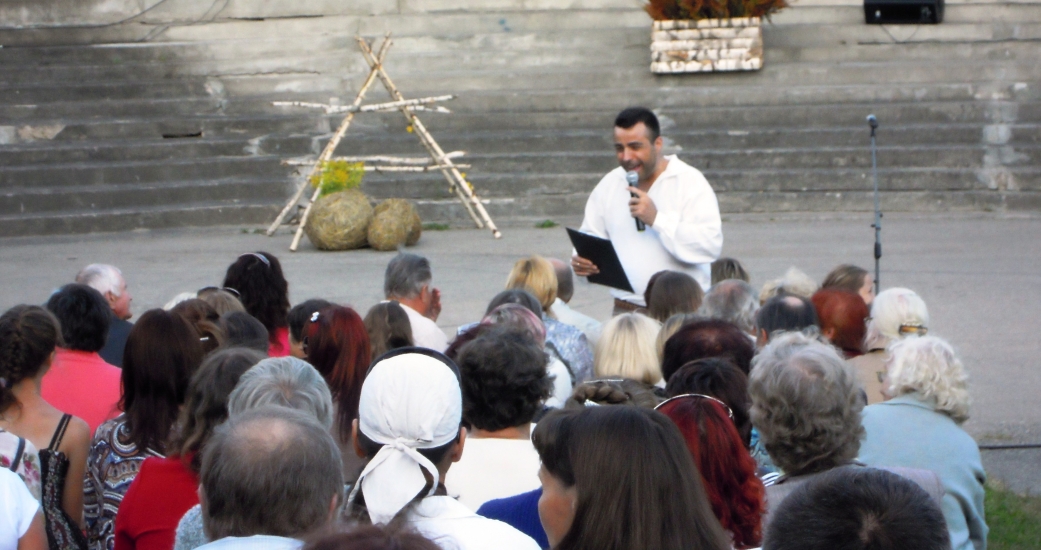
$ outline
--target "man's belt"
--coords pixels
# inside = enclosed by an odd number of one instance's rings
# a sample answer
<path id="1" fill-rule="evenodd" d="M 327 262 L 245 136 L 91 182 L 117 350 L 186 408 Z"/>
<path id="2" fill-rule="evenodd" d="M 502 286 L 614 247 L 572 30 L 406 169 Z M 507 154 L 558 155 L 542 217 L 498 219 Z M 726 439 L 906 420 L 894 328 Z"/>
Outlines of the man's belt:
<path id="1" fill-rule="evenodd" d="M 614 300 L 614 309 L 627 312 L 634 312 L 643 308 L 644 307 L 633 303 L 616 298 Z"/>

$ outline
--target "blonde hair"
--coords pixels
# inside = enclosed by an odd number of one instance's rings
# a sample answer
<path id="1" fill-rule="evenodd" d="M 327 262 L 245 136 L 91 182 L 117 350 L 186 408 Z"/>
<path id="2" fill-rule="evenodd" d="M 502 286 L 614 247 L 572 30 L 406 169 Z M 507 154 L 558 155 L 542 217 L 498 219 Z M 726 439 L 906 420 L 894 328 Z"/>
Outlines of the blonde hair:
<path id="1" fill-rule="evenodd" d="M 661 367 L 655 342 L 661 326 L 657 321 L 638 313 L 628 313 L 614 317 L 605 324 L 595 350 L 594 367 L 595 375 L 600 378 L 617 377 L 632 379 L 648 384 L 655 384 L 662 379 Z"/>
<path id="2" fill-rule="evenodd" d="M 555 270 L 552 264 L 546 259 L 540 256 L 534 255 L 516 262 L 506 281 L 506 289 L 523 289 L 532 293 L 539 301 L 544 311 L 548 314 L 557 296 L 557 288 L 558 284 Z"/>
<path id="3" fill-rule="evenodd" d="M 921 329 L 927 329 L 930 321 L 928 312 L 925 302 L 913 291 L 906 288 L 897 287 L 888 289 L 878 294 L 872 303 L 871 310 L 871 319 L 868 323 L 865 339 L 865 346 L 866 350 L 884 348 L 892 342 L 906 338 L 908 334 L 901 331 L 902 327 L 914 327 L 918 329 L 913 334 L 922 333 Z"/>
<path id="4" fill-rule="evenodd" d="M 968 378 L 963 365 L 950 345 L 941 338 L 929 336 L 899 340 L 889 348 L 892 358 L 887 364 L 889 384 L 889 395 L 896 396 L 916 392 L 924 399 L 935 403 L 936 410 L 949 416 L 958 424 L 964 423 L 969 417 L 970 398 L 967 387 Z"/>

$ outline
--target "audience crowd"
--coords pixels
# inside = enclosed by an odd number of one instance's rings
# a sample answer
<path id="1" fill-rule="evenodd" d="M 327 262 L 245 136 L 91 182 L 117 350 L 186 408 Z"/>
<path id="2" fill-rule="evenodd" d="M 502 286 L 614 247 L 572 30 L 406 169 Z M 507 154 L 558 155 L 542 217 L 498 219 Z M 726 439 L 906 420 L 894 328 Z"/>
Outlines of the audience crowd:
<path id="1" fill-rule="evenodd" d="M 562 260 L 532 256 L 518 260 L 482 317 L 450 337 L 437 325 L 442 303 L 428 259 L 401 252 L 386 267 L 383 301 L 364 311 L 316 297 L 291 305 L 290 286 L 275 255 L 250 251 L 229 264 L 222 284 L 183 294 L 130 322 L 132 298 L 122 272 L 112 265 L 90 264 L 40 305 L 17 305 L 0 316 L 0 550 L 383 549 L 587 549 L 594 550 L 861 549 L 986 550 L 987 530 L 983 506 L 985 476 L 977 445 L 961 426 L 970 415 L 966 372 L 951 344 L 929 333 L 930 317 L 921 296 L 903 287 L 876 292 L 871 274 L 854 265 L 839 265 L 819 284 L 795 268 L 755 289 L 740 261 L 723 257 L 712 265 L 709 289 L 682 271 L 659 271 L 646 286 L 646 307 L 599 321 L 570 308 L 575 276 Z"/>

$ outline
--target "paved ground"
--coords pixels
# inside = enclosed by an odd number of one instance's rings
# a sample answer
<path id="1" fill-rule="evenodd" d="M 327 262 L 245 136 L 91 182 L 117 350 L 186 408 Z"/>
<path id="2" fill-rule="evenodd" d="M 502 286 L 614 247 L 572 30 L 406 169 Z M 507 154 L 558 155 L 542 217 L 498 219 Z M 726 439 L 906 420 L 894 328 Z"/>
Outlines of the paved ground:
<path id="1" fill-rule="evenodd" d="M 922 294 L 932 314 L 932 333 L 948 338 L 959 350 L 971 374 L 975 407 L 966 428 L 982 443 L 1041 443 L 1041 364 L 1037 331 L 1041 318 L 1041 216 L 981 214 L 893 215 L 884 218 L 882 286 L 907 286 Z M 94 261 L 121 265 L 132 289 L 136 314 L 160 305 L 180 292 L 220 283 L 226 266 L 244 251 L 265 250 L 280 255 L 289 283 L 293 303 L 316 296 L 351 304 L 362 312 L 381 299 L 382 271 L 392 254 L 366 250 L 343 253 L 322 253 L 304 243 L 298 253 L 288 253 L 288 235 L 269 238 L 251 232 L 256 228 L 228 227 L 65 237 L 0 239 L 0 280 L 5 281 L 0 303 L 2 309 L 21 302 L 42 303 L 52 289 L 70 280 L 79 268 Z M 818 280 L 837 263 L 850 262 L 871 268 L 873 236 L 870 214 L 732 216 L 724 220 L 725 254 L 742 260 L 758 285 L 796 265 Z M 529 223 L 504 227 L 504 237 L 497 241 L 481 230 L 428 231 L 413 251 L 431 258 L 436 284 L 442 289 L 444 306 L 441 325 L 452 334 L 456 325 L 478 319 L 488 299 L 500 290 L 513 261 L 529 253 L 566 257 L 571 249 L 562 227 L 537 230 Z M 1041 493 L 1041 449 L 983 451 L 988 470 L 1017 490 Z M 610 314 L 609 297 L 605 289 L 581 282 L 572 306 L 603 319 Z M 579 219 L 557 220 L 574 226 Z"/>

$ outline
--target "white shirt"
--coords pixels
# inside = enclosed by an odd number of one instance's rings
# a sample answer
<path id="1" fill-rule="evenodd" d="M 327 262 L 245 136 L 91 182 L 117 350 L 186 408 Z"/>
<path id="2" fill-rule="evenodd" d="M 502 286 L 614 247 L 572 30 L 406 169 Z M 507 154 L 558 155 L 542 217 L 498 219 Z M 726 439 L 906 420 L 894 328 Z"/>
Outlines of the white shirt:
<path id="1" fill-rule="evenodd" d="M 547 372 L 552 381 L 552 391 L 549 398 L 544 402 L 545 406 L 558 409 L 563 407 L 567 399 L 571 397 L 574 388 L 572 382 L 571 374 L 566 365 L 555 357 L 551 357 L 547 367 Z"/>
<path id="2" fill-rule="evenodd" d="M 538 454 L 530 440 L 487 438 L 471 438 L 466 440 L 462 459 L 448 470 L 445 482 L 449 495 L 458 497 L 459 501 L 472 510 L 476 510 L 487 501 L 533 491 L 541 486 L 538 476 L 540 461 Z"/>
<path id="3" fill-rule="evenodd" d="M 611 240 L 635 293 L 611 289 L 613 297 L 642 306 L 646 305 L 642 295 L 651 276 L 662 270 L 682 271 L 691 275 L 707 292 L 711 282 L 710 264 L 718 258 L 722 250 L 723 238 L 718 203 L 713 190 L 701 172 L 673 156 L 666 156 L 669 165 L 649 189 L 648 194 L 658 210 L 654 225 L 638 233 L 628 205 L 630 198 L 624 169 L 619 167 L 608 173 L 594 189 L 588 200 L 581 231 Z"/>
<path id="4" fill-rule="evenodd" d="M 26 534 L 39 508 L 39 504 L 20 477 L 5 467 L 0 467 L 0 550 L 16 550 L 20 539 Z"/>
<path id="5" fill-rule="evenodd" d="M 303 546 L 303 542 L 295 539 L 268 535 L 255 535 L 248 537 L 227 537 L 211 542 L 197 548 L 197 550 L 237 550 L 241 549 L 256 550 L 297 550 Z"/>
<path id="6" fill-rule="evenodd" d="M 552 316 L 561 322 L 575 327 L 579 329 L 585 334 L 590 346 L 594 347 L 600 336 L 602 326 L 600 322 L 593 318 L 572 309 L 567 303 L 563 302 L 560 298 L 556 298 L 550 309 Z"/>
<path id="7" fill-rule="evenodd" d="M 540 547 L 533 539 L 506 523 L 478 516 L 465 506 L 449 496 L 435 496 L 424 498 L 413 506 L 408 515 L 408 521 L 419 533 L 433 541 L 444 550 L 536 550 Z"/>
<path id="8" fill-rule="evenodd" d="M 413 337 L 413 341 L 415 346 L 427 348 L 440 352 L 444 352 L 448 346 L 448 342 L 446 334 L 438 327 L 436 323 L 408 306 L 404 304 L 399 303 L 406 313 L 410 321 Z"/>

